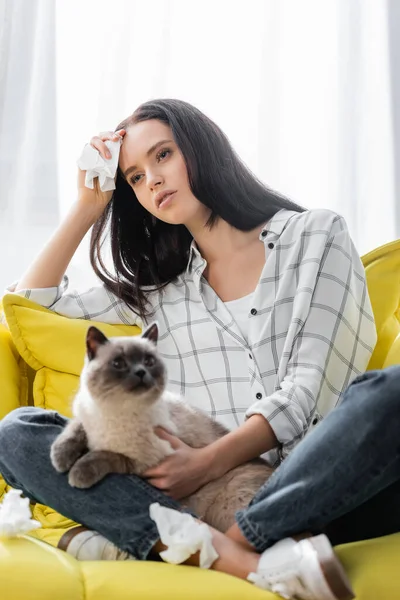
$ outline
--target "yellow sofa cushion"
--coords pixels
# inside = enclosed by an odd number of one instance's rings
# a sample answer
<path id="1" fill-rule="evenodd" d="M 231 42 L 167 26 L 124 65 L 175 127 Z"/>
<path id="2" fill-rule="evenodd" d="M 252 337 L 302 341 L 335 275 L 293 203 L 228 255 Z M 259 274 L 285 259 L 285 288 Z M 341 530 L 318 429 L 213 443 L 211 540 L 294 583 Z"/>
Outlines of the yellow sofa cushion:
<path id="1" fill-rule="evenodd" d="M 0 371 L 1 391 L 0 414 L 0 420 L 9 412 L 16 408 L 27 403 L 27 382 L 21 376 L 21 370 L 19 366 L 20 357 L 13 343 L 10 333 L 4 324 L 0 324 Z"/>
<path id="2" fill-rule="evenodd" d="M 400 334 L 399 334 L 393 343 L 385 359 L 383 364 L 383 368 L 385 368 L 391 366 L 400 364 Z"/>
<path id="3" fill-rule="evenodd" d="M 224 574 L 192 567 L 171 565 L 166 563 L 146 561 L 77 561 L 69 555 L 30 537 L 24 536 L 18 539 L 0 540 L 0 588 L 6 600 L 159 600 L 280 600 L 278 596 L 260 589 L 238 578 Z"/>
<path id="4" fill-rule="evenodd" d="M 79 376 L 83 366 L 86 347 L 85 342 L 86 333 L 90 323 L 96 325 L 107 337 L 136 335 L 140 334 L 140 329 L 136 326 L 112 325 L 78 319 L 70 319 L 59 315 L 23 297 L 13 294 L 8 294 L 3 297 L 3 310 L 11 334 L 12 340 L 18 352 L 25 362 L 36 371 L 33 387 L 33 400 L 35 405 L 44 408 L 53 409 L 67 416 L 71 414 L 71 402 L 79 384 Z M 10 374 L 7 370 L 6 380 L 10 379 Z"/>
<path id="5" fill-rule="evenodd" d="M 382 368 L 394 364 L 400 363 L 400 342 L 397 341 L 394 348 L 393 344 L 400 332 L 400 239 L 375 249 L 362 257 L 365 269 L 368 288 L 374 315 L 378 337 L 378 341 L 368 366 L 369 370 Z"/>
<path id="6" fill-rule="evenodd" d="M 165 600 L 202 600 L 210 598 L 214 600 L 279 600 L 278 596 L 229 575 L 187 566 L 176 566 L 158 562 L 130 561 L 85 561 L 79 562 L 67 554 L 30 537 L 24 536 L 18 539 L 0 540 L 0 588 L 7 593 L 4 597 L 16 600 L 80 600 L 84 597 L 88 600 L 129 600 L 133 598 L 151 600 L 161 598 Z M 399 600 L 398 564 L 398 550 L 400 542 L 400 534 L 336 547 L 336 551 L 350 578 L 357 600 Z M 21 565 L 23 565 L 23 578 L 21 574 Z"/>

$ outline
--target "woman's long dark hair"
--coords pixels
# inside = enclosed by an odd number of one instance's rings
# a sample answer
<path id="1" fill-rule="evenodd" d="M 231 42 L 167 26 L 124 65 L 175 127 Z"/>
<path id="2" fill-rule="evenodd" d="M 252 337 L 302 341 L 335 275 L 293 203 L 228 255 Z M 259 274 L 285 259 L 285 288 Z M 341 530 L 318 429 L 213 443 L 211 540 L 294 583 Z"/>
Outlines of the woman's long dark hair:
<path id="1" fill-rule="evenodd" d="M 170 126 L 174 139 L 183 155 L 186 164 L 191 191 L 197 199 L 212 211 L 207 226 L 211 228 L 220 217 L 238 230 L 249 231 L 267 222 L 282 208 L 302 212 L 303 208 L 265 186 L 244 164 L 233 149 L 227 137 L 215 123 L 189 103 L 174 99 L 160 99 L 146 102 L 138 107 L 132 115 L 119 124 L 116 130 L 129 127 L 145 120 L 156 119 Z M 142 317 L 147 315 L 146 294 L 141 288 L 147 285 L 159 290 L 173 280 L 187 267 L 192 236 L 185 226 L 168 224 L 156 218 L 143 208 L 118 167 L 115 191 L 105 211 L 93 228 L 91 237 L 90 258 L 93 269 L 106 287 Z M 105 266 L 101 250 L 108 227 L 110 232 L 114 275 Z"/>

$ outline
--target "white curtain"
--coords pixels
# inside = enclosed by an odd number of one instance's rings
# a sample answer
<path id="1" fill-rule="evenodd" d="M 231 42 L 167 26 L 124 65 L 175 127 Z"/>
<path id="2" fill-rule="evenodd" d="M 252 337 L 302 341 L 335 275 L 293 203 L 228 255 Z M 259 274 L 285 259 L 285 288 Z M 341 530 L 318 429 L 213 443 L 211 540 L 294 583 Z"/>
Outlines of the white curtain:
<path id="1" fill-rule="evenodd" d="M 113 4 L 106 0 L 0 0 L 4 17 L 0 34 L 0 169 L 0 221 L 7 234 L 0 237 L 0 285 L 18 277 L 44 239 L 44 233 L 64 215 L 75 196 L 76 159 L 84 145 L 94 133 L 113 128 L 142 102 L 155 97 L 177 97 L 195 104 L 222 127 L 243 159 L 262 180 L 309 208 L 326 207 L 344 215 L 360 254 L 400 236 L 400 223 L 396 223 L 392 88 L 397 72 L 391 68 L 388 32 L 388 3 L 384 0 L 251 0 L 245 4 L 236 0 L 204 0 L 199 4 L 182 0 L 114 0 Z M 74 284 L 86 287 L 91 279 L 86 240 L 69 269 Z M 22 241 L 30 240 L 26 250 L 22 250 Z"/>
<path id="2" fill-rule="evenodd" d="M 52 0 L 33 1 L 13 0 L 0 0 L 0 290 L 8 283 L 18 277 L 38 250 L 57 222 L 60 214 L 57 183 L 55 57 L 55 6 Z"/>

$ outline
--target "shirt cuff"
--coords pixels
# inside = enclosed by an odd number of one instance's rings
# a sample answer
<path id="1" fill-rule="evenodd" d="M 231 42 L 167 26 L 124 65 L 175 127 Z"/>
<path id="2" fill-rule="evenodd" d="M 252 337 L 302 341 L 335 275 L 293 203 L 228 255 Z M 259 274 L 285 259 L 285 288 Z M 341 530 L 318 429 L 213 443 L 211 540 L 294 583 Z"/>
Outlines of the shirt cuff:
<path id="1" fill-rule="evenodd" d="M 15 292 L 18 282 L 15 282 L 6 288 L 5 293 L 12 293 L 26 298 L 46 308 L 51 308 L 61 297 L 66 291 L 69 284 L 68 277 L 64 276 L 60 285 L 55 287 L 31 289 L 22 289 Z"/>
<path id="2" fill-rule="evenodd" d="M 286 458 L 296 444 L 304 437 L 308 430 L 308 421 L 301 407 L 295 401 L 288 402 L 287 397 L 279 398 L 274 394 L 269 397 L 259 401 L 250 406 L 245 415 L 246 419 L 257 414 L 261 415 L 267 420 L 273 431 L 279 443 L 279 454 L 281 459 Z"/>

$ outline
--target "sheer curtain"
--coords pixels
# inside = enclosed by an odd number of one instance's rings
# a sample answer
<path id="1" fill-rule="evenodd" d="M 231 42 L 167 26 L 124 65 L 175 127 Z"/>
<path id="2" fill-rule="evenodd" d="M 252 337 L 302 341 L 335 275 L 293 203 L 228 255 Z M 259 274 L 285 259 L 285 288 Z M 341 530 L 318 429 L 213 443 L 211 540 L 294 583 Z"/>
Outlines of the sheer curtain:
<path id="1" fill-rule="evenodd" d="M 0 0 L 0 294 L 5 285 L 19 276 L 46 239 L 57 222 L 60 215 L 58 189 L 56 139 L 55 41 L 55 6 L 52 0 L 31 1 L 17 0 Z"/>
<path id="2" fill-rule="evenodd" d="M 221 126 L 243 159 L 261 179 L 308 208 L 327 207 L 344 215 L 360 254 L 400 235 L 400 223 L 396 221 L 395 184 L 396 180 L 393 129 L 393 84 L 399 85 L 399 74 L 391 65 L 390 43 L 397 33 L 388 24 L 388 2 L 371 0 L 253 0 L 245 5 L 237 0 L 204 0 L 200 5 L 179 0 L 117 0 L 110 4 L 108 0 L 2 1 L 12 25 L 0 38 L 9 60 L 0 60 L 0 74 L 5 101 L 0 100 L 1 137 L 0 142 L 1 186 L 0 213 L 8 238 L 0 240 L 0 257 L 10 252 L 10 264 L 0 270 L 0 285 L 18 276 L 31 259 L 33 248 L 43 242 L 43 231 L 64 216 L 75 196 L 76 159 L 84 145 L 94 133 L 113 128 L 142 102 L 155 97 L 177 97 L 193 103 Z M 69 268 L 73 284 L 86 287 L 93 278 L 87 261 L 87 239 Z M 10 66 L 23 56 L 29 78 L 21 80 Z M 22 252 L 19 240 L 32 239 L 29 250 Z M 23 16 L 16 13 L 24 5 Z"/>

